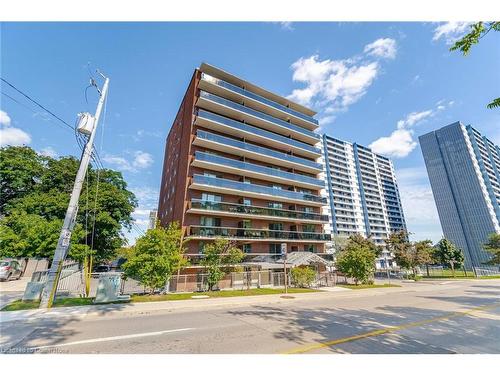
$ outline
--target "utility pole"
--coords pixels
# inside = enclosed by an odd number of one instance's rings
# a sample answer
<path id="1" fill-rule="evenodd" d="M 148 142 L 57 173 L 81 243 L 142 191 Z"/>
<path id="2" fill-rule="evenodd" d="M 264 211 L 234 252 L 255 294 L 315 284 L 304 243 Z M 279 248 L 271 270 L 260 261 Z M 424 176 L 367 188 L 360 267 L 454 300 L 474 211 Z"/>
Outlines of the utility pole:
<path id="1" fill-rule="evenodd" d="M 283 259 L 284 269 L 284 284 L 285 294 L 289 293 L 288 292 L 288 288 L 287 265 L 287 247 L 286 243 L 282 243 L 281 246 L 281 251 L 282 255 L 284 255 Z"/>
<path id="2" fill-rule="evenodd" d="M 106 96 L 108 90 L 109 78 L 105 77 L 102 73 L 99 73 L 105 80 L 100 96 L 89 137 L 81 156 L 80 165 L 75 180 L 72 192 L 62 228 L 46 283 L 41 296 L 40 308 L 51 308 L 55 296 L 63 264 L 67 256 L 69 249 L 71 236 L 76 220 L 80 195 L 92 153 L 94 140 L 96 133 L 96 129 Z"/>

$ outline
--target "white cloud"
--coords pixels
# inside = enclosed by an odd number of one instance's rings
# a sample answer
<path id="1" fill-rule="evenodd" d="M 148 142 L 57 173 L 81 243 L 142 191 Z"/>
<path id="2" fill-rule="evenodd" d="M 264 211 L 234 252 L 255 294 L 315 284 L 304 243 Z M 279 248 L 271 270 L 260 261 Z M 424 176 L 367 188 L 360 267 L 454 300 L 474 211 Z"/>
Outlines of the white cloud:
<path id="1" fill-rule="evenodd" d="M 17 146 L 26 145 L 31 142 L 31 136 L 27 133 L 20 129 L 16 128 L 12 128 L 0 128 L 0 147 L 7 146 Z"/>
<path id="2" fill-rule="evenodd" d="M 404 119 L 398 121 L 397 124 L 398 129 L 408 128 L 411 127 L 417 123 L 429 117 L 434 115 L 434 111 L 432 110 L 424 110 L 426 111 L 416 112 L 412 112 Z"/>
<path id="3" fill-rule="evenodd" d="M 414 141 L 412 131 L 404 129 L 398 129 L 393 131 L 390 136 L 386 137 L 381 137 L 369 145 L 373 152 L 385 155 L 390 157 L 394 157 L 399 158 L 405 157 L 414 150 L 418 143 Z"/>
<path id="4" fill-rule="evenodd" d="M 455 43 L 459 39 L 468 32 L 470 26 L 473 22 L 445 22 L 441 23 L 434 29 L 433 40 L 436 41 L 443 39 L 445 40 L 446 44 L 450 45 Z"/>
<path id="5" fill-rule="evenodd" d="M 5 111 L 1 110 L 0 111 L 0 125 L 9 126 L 11 125 L 11 119 L 9 115 Z"/>
<path id="6" fill-rule="evenodd" d="M 290 31 L 294 30 L 293 23 L 289 21 L 282 21 L 284 22 L 279 22 L 280 25 L 283 30 L 287 30 Z"/>
<path id="7" fill-rule="evenodd" d="M 107 155 L 103 157 L 103 160 L 108 163 L 115 166 L 118 169 L 123 171 L 136 172 L 140 169 L 145 169 L 152 165 L 153 161 L 154 161 L 152 155 L 146 152 L 141 151 L 137 151 L 133 153 L 133 159 L 130 161 L 125 158 L 121 156 L 111 155 Z"/>
<path id="8" fill-rule="evenodd" d="M 140 208 L 136 209 L 135 209 L 133 213 L 134 216 L 149 216 L 151 210 L 147 209 L 143 209 Z"/>
<path id="9" fill-rule="evenodd" d="M 365 46 L 364 51 L 366 54 L 377 57 L 390 59 L 394 59 L 396 56 L 397 49 L 395 40 L 390 38 L 381 38 Z"/>
<path id="10" fill-rule="evenodd" d="M 330 107 L 338 110 L 342 110 L 359 100 L 366 92 L 366 91 L 378 74 L 378 63 L 374 62 L 357 64 L 348 60 L 320 60 L 318 55 L 314 55 L 307 58 L 301 58 L 292 64 L 291 68 L 294 72 L 292 77 L 295 82 L 302 82 L 306 84 L 305 88 L 293 90 L 289 98 L 305 105 L 310 105 L 314 99 L 321 106 L 323 110 Z"/>
<path id="11" fill-rule="evenodd" d="M 9 146 L 17 146 L 26 145 L 31 142 L 31 136 L 26 132 L 18 128 L 10 127 L 12 121 L 10 117 L 6 111 L 0 110 L 0 147 Z"/>
<path id="12" fill-rule="evenodd" d="M 54 158 L 58 156 L 58 153 L 50 146 L 49 146 L 40 150 L 39 154 L 44 156 L 48 156 L 49 157 Z"/>
<path id="13" fill-rule="evenodd" d="M 441 100 L 436 103 L 436 108 L 417 112 L 412 112 L 402 119 L 397 122 L 397 129 L 390 134 L 392 135 L 385 137 L 381 137 L 370 144 L 370 148 L 377 153 L 383 154 L 390 157 L 401 158 L 405 157 L 413 151 L 417 145 L 417 143 L 413 138 L 414 132 L 412 128 L 424 121 L 436 115 L 439 112 L 454 104 L 452 100 L 446 104 L 445 100 Z"/>
<path id="14" fill-rule="evenodd" d="M 136 151 L 134 154 L 134 159 L 132 163 L 132 164 L 135 168 L 144 169 L 149 167 L 153 162 L 153 158 L 151 154 L 141 151 Z"/>
<path id="15" fill-rule="evenodd" d="M 134 187 L 130 189 L 136 197 L 138 201 L 138 208 L 134 212 L 134 216 L 145 216 L 149 215 L 149 210 L 157 209 L 159 197 L 159 191 L 148 186 L 141 186 L 139 187 Z"/>
<path id="16" fill-rule="evenodd" d="M 302 88 L 294 88 L 288 98 L 301 104 L 314 107 L 319 112 L 319 118 L 323 118 L 323 123 L 327 124 L 333 122 L 335 113 L 346 111 L 348 107 L 361 99 L 378 76 L 381 68 L 379 62 L 374 59 L 383 58 L 395 58 L 397 49 L 395 40 L 388 38 L 381 38 L 365 46 L 363 53 L 346 59 L 337 60 L 331 59 L 321 59 L 318 54 L 307 57 L 301 57 L 291 65 L 293 81 L 304 84 Z"/>

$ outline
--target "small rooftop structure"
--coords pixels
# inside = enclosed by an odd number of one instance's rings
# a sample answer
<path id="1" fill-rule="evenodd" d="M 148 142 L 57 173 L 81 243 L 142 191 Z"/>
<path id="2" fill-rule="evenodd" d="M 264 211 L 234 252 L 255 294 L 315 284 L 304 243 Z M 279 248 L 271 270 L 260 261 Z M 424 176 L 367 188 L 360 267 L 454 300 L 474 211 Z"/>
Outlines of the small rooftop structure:
<path id="1" fill-rule="evenodd" d="M 308 252 L 292 252 L 287 254 L 287 267 L 291 268 L 301 266 L 323 265 L 326 267 L 332 267 L 333 263 L 329 261 L 324 259 L 320 256 L 314 253 Z M 276 256 L 266 255 L 262 255 L 254 258 L 250 261 L 242 263 L 243 266 L 257 266 L 263 269 L 282 269 L 284 260 L 281 257 L 276 260 Z"/>

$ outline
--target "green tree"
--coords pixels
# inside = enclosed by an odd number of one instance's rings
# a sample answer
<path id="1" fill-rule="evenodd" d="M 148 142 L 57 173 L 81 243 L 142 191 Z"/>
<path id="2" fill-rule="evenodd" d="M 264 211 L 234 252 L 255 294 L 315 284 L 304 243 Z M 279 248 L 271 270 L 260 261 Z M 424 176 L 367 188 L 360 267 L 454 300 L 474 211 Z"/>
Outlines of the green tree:
<path id="1" fill-rule="evenodd" d="M 390 233 L 388 237 L 385 242 L 386 244 L 386 248 L 389 252 L 394 254 L 399 253 L 406 253 L 411 246 L 408 238 L 408 234 L 404 229 L 399 231 Z"/>
<path id="2" fill-rule="evenodd" d="M 463 265 L 464 261 L 464 257 L 462 251 L 453 244 L 452 242 L 445 238 L 442 238 L 437 244 L 434 248 L 433 257 L 438 263 L 443 264 L 449 265 L 452 271 L 453 278 L 455 276 L 455 269 Z"/>
<path id="3" fill-rule="evenodd" d="M 487 242 L 483 245 L 483 248 L 490 253 L 491 253 L 492 257 L 486 264 L 492 265 L 496 265 L 500 264 L 500 234 L 496 233 L 492 233 L 489 237 Z"/>
<path id="4" fill-rule="evenodd" d="M 187 265 L 187 260 L 184 255 L 186 242 L 182 238 L 182 232 L 177 222 L 173 222 L 166 229 L 159 226 L 153 229 L 149 229 L 144 235 L 138 238 L 134 246 L 127 250 L 128 260 L 121 266 L 126 276 L 139 281 L 145 286 L 149 288 L 151 294 L 164 286 L 173 274 L 183 267 Z"/>
<path id="5" fill-rule="evenodd" d="M 20 212 L 4 218 L 0 220 L 0 257 L 21 257 L 52 258 L 56 247 L 62 225 L 62 220 L 56 219 L 48 220 L 39 215 Z M 85 234 L 85 232 L 80 224 L 77 224 L 74 229 L 70 247 L 69 258 L 81 262 L 89 250 L 88 246 L 80 243 Z"/>
<path id="6" fill-rule="evenodd" d="M 478 44 L 481 39 L 485 36 L 491 31 L 500 31 L 500 22 L 478 22 L 471 25 L 471 31 L 459 40 L 450 48 L 450 51 L 454 51 L 458 50 L 462 52 L 464 56 L 468 55 L 473 45 Z M 500 107 L 500 98 L 496 98 L 486 106 L 490 109 L 496 108 Z"/>
<path id="7" fill-rule="evenodd" d="M 7 203 L 14 199 L 22 197 L 31 192 L 39 182 L 44 170 L 44 166 L 45 158 L 39 155 L 32 149 L 28 147 L 7 147 L 0 149 L 0 217 L 5 215 L 5 207 Z"/>
<path id="8" fill-rule="evenodd" d="M 203 256 L 201 259 L 200 264 L 205 267 L 205 271 L 208 275 L 208 284 L 209 290 L 213 290 L 217 285 L 219 281 L 223 278 L 230 266 L 240 263 L 245 256 L 243 252 L 231 242 L 226 239 L 219 238 L 213 242 L 205 245 L 203 248 Z"/>
<path id="9" fill-rule="evenodd" d="M 375 269 L 375 262 L 379 249 L 370 238 L 365 238 L 359 234 L 353 234 L 349 239 L 344 249 L 340 251 L 340 252 L 336 259 L 336 266 L 338 270 L 345 274 L 345 275 L 354 279 L 356 286 L 359 282 L 363 283 L 367 283 Z"/>
<path id="10" fill-rule="evenodd" d="M 0 186 L 1 190 L 0 217 L 18 216 L 16 220 L 1 221 L 3 225 L 13 228 L 14 222 L 19 221 L 23 214 L 39 216 L 50 224 L 57 220 L 63 222 L 78 167 L 79 161 L 73 157 L 53 158 L 40 156 L 29 147 L 6 147 L 0 149 Z M 93 245 L 96 263 L 112 258 L 115 254 L 116 250 L 125 244 L 123 230 L 130 230 L 132 219 L 131 215 L 137 204 L 134 194 L 129 191 L 121 173 L 106 169 L 97 172 L 90 165 L 81 193 L 77 218 L 77 222 L 85 232 L 73 233 L 72 240 L 73 254 L 81 253 L 82 247 L 78 248 L 73 245 Z M 18 252 L 21 247 L 16 247 L 10 242 L 0 244 L 0 254 Z M 53 254 L 53 250 L 41 252 L 45 254 Z M 30 251 L 20 255 L 29 257 Z M 3 233 L 8 233 L 7 228 L 2 228 Z M 42 238 L 34 242 L 44 242 Z"/>
<path id="11" fill-rule="evenodd" d="M 305 287 L 309 288 L 312 284 L 316 278 L 316 271 L 309 267 L 295 267 L 290 270 L 293 285 L 300 287 Z"/>
<path id="12" fill-rule="evenodd" d="M 394 252 L 394 258 L 397 264 L 403 268 L 411 271 L 415 279 L 416 278 L 417 272 L 417 267 L 420 266 L 431 263 L 432 261 L 432 241 L 428 240 L 424 240 L 413 243 L 408 242 L 408 246 L 400 247 Z"/>

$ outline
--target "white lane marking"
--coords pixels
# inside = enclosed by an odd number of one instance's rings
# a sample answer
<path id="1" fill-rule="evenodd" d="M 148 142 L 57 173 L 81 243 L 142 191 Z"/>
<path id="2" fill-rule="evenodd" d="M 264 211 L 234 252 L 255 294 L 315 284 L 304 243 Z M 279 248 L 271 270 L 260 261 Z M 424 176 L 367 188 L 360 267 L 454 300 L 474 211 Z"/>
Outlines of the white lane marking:
<path id="1" fill-rule="evenodd" d="M 191 330 L 195 328 L 182 328 L 178 329 L 159 331 L 142 333 L 118 336 L 105 337 L 92 339 L 83 340 L 66 343 L 50 345 L 40 346 L 33 348 L 35 350 L 50 348 L 84 344 L 100 342 L 114 341 L 119 340 L 123 340 L 135 338 L 152 336 L 156 336 L 169 333 L 179 332 Z"/>

